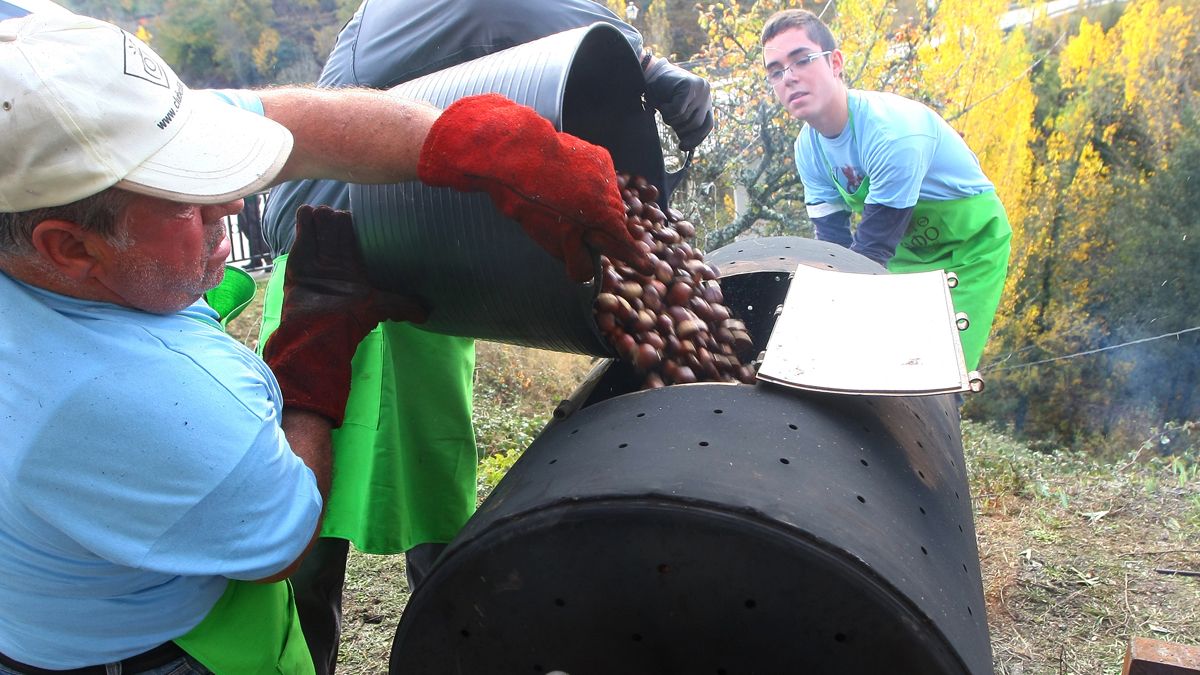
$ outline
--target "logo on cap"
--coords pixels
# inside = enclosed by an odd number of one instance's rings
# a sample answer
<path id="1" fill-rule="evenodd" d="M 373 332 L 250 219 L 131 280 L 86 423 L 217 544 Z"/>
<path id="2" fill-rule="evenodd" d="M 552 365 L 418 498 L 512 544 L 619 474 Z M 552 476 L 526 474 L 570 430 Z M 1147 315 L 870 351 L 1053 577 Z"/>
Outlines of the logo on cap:
<path id="1" fill-rule="evenodd" d="M 170 88 L 168 77 L 169 71 L 159 58 L 142 43 L 132 36 L 126 33 L 124 37 L 125 45 L 125 74 L 142 79 L 165 88 Z"/>

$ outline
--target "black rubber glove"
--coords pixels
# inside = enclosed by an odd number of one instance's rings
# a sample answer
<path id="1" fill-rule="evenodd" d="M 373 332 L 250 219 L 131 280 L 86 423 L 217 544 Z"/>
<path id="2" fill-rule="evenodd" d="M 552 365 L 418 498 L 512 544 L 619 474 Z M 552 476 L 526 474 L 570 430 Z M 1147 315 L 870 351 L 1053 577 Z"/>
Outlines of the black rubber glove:
<path id="1" fill-rule="evenodd" d="M 665 122 L 674 129 L 678 137 L 681 151 L 690 151 L 701 143 L 713 127 L 712 98 L 708 81 L 681 68 L 660 57 L 655 57 L 645 72 L 646 101 L 661 113 Z"/>

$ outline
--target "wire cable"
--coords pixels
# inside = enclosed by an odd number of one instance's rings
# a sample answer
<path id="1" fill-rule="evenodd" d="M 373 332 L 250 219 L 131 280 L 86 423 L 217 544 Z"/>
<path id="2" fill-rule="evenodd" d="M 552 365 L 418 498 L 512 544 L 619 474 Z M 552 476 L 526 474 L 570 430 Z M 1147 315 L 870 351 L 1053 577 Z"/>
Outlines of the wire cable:
<path id="1" fill-rule="evenodd" d="M 993 366 L 981 369 L 981 372 L 996 372 L 1034 366 L 1098 353 L 1169 337 L 1176 337 L 1183 334 L 1200 330 L 1200 325 L 1178 331 L 1150 337 L 1134 340 L 1119 344 L 1031 362 L 1006 366 Z"/>

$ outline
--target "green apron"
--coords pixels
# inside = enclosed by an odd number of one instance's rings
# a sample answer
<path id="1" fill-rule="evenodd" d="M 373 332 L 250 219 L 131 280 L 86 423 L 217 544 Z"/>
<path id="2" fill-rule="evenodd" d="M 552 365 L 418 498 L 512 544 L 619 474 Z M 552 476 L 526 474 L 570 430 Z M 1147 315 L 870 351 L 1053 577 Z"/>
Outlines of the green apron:
<path id="1" fill-rule="evenodd" d="M 202 621 L 190 631 L 173 641 L 183 650 L 217 675 L 307 675 L 315 673 L 313 663 L 302 634 L 290 584 L 286 581 L 266 584 L 229 580 L 223 594 Z M 227 267 L 223 282 L 204 296 L 219 316 L 219 322 L 203 321 L 219 330 L 252 300 L 256 289 L 252 278 L 240 269 Z"/>
<path id="2" fill-rule="evenodd" d="M 173 642 L 216 675 L 315 675 L 313 662 L 301 630 L 290 583 L 285 581 L 264 584 L 242 581 L 230 580 L 224 593 L 199 625 Z"/>
<path id="3" fill-rule="evenodd" d="M 945 201 L 917 200 L 910 224 L 886 268 L 892 273 L 912 273 L 942 269 L 957 274 L 958 284 L 951 292 L 956 311 L 965 313 L 969 320 L 968 329 L 959 333 L 968 371 L 977 369 L 989 335 L 1007 274 L 1012 232 L 1003 206 L 994 190 L 959 199 Z M 831 179 L 846 205 L 855 213 L 862 214 L 869 191 L 870 177 L 866 176 L 853 195 L 843 188 L 818 142 L 817 146 L 830 172 Z M 852 113 L 848 123 L 854 134 Z"/>
<path id="4" fill-rule="evenodd" d="M 359 551 L 377 554 L 401 553 L 421 543 L 444 543 L 452 540 L 475 509 L 477 456 L 472 424 L 472 381 L 474 370 L 474 340 L 429 333 L 406 323 L 384 322 L 361 342 L 352 361 L 352 384 L 343 426 L 333 432 L 334 459 L 332 484 L 321 536 L 351 540 Z M 278 325 L 287 255 L 274 259 L 275 268 L 267 287 L 259 349 Z"/>

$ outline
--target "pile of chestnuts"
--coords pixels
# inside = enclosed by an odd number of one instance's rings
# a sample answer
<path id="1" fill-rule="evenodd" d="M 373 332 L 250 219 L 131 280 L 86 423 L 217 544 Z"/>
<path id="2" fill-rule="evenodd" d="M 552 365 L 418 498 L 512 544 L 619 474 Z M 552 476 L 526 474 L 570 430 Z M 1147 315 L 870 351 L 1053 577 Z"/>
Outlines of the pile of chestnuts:
<path id="1" fill-rule="evenodd" d="M 733 317 L 725 305 L 716 267 L 704 261 L 704 253 L 691 245 L 696 228 L 672 208 L 665 213 L 657 205 L 658 189 L 643 178 L 621 173 L 616 177 L 626 206 L 626 226 L 639 247 L 654 258 L 655 268 L 652 276 L 641 274 L 630 267 L 602 256 L 601 290 L 593 305 L 597 325 L 621 358 L 631 363 L 644 376 L 643 389 L 697 382 L 730 382 L 755 383 L 755 372 L 742 358 L 753 351 L 753 343 L 743 322 Z"/>

